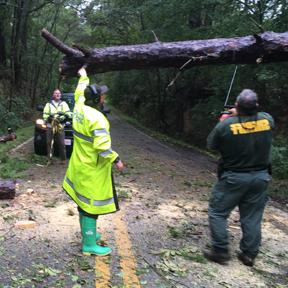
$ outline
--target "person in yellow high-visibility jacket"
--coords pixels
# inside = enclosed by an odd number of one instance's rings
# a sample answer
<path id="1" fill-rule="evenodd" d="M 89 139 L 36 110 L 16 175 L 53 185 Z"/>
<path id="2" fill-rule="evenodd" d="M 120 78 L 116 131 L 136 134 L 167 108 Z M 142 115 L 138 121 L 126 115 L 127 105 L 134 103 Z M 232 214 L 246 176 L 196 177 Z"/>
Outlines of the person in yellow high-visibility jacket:
<path id="1" fill-rule="evenodd" d="M 48 157 L 50 156 L 52 139 L 54 138 L 58 143 L 60 157 L 63 162 L 66 160 L 66 149 L 64 140 L 65 138 L 65 134 L 63 124 L 61 124 L 59 128 L 57 132 L 55 133 L 51 125 L 53 123 L 53 119 L 57 118 L 60 123 L 63 123 L 67 118 L 71 118 L 72 114 L 68 105 L 66 102 L 61 100 L 61 93 L 59 89 L 55 89 L 53 93 L 51 101 L 46 104 L 43 111 L 43 118 L 47 124 L 47 132 L 46 136 L 47 152 Z M 53 155 L 53 150 L 52 153 Z"/>
<path id="2" fill-rule="evenodd" d="M 77 204 L 79 213 L 82 238 L 82 253 L 85 255 L 106 255 L 112 253 L 110 248 L 97 245 L 96 242 L 101 237 L 97 232 L 96 228 L 98 215 L 113 213 L 119 209 L 117 198 L 113 182 L 112 173 L 112 165 L 114 164 L 119 171 L 123 170 L 124 166 L 117 153 L 111 148 L 110 127 L 109 123 L 105 116 L 95 108 L 104 102 L 103 91 L 94 85 L 89 86 L 89 80 L 85 68 L 81 68 L 78 72 L 80 78 L 75 93 L 75 105 L 73 113 L 74 144 L 72 154 L 63 184 L 64 189 Z"/>

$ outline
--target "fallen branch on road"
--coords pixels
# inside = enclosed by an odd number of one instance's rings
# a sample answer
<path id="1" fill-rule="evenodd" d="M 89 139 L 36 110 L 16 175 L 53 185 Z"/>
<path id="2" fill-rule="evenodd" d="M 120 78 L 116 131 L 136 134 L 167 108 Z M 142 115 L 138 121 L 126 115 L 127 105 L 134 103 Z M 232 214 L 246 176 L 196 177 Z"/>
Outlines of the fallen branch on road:
<path id="1" fill-rule="evenodd" d="M 188 286 L 182 282 L 174 279 L 167 279 L 163 273 L 159 271 L 155 265 L 151 264 L 145 257 L 141 256 L 140 256 L 149 266 L 155 273 L 168 283 L 169 286 L 170 284 L 172 288 L 176 287 L 175 286 L 175 284 L 179 284 L 185 287 L 190 288 L 190 286 Z M 171 283 L 172 282 L 174 283 Z"/>

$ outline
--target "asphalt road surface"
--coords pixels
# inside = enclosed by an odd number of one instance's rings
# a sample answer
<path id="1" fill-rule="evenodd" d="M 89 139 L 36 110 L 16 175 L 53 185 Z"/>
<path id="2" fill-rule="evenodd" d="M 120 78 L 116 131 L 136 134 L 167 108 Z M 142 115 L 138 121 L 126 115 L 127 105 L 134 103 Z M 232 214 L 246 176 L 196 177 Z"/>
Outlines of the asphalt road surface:
<path id="1" fill-rule="evenodd" d="M 229 225 L 232 259 L 228 265 L 223 266 L 206 261 L 201 252 L 209 241 L 209 230 L 207 216 L 208 201 L 211 188 L 216 179 L 215 173 L 216 167 L 212 160 L 196 151 L 172 146 L 161 143 L 121 120 L 116 114 L 110 115 L 113 149 L 119 153 L 126 166 L 124 173 L 115 172 L 116 187 L 119 195 L 121 211 L 117 213 L 99 217 L 98 224 L 103 239 L 102 244 L 110 246 L 113 250 L 112 255 L 104 257 L 86 256 L 81 255 L 81 241 L 78 214 L 75 204 L 66 196 L 61 187 L 66 168 L 55 158 L 50 166 L 45 166 L 45 159 L 36 158 L 24 178 L 18 180 L 17 197 L 13 200 L 0 201 L 0 287 L 63 287 L 132 288 L 145 287 L 149 288 L 174 287 L 288 287 L 288 219 L 286 209 L 276 208 L 270 201 L 265 212 L 263 224 L 263 235 L 261 251 L 253 268 L 246 267 L 237 260 L 236 254 L 241 236 L 238 211 L 234 211 L 229 220 Z M 12 153 L 20 157 L 30 157 L 33 152 L 31 140 Z M 30 227 L 20 228 L 14 227 L 20 221 L 33 221 Z"/>

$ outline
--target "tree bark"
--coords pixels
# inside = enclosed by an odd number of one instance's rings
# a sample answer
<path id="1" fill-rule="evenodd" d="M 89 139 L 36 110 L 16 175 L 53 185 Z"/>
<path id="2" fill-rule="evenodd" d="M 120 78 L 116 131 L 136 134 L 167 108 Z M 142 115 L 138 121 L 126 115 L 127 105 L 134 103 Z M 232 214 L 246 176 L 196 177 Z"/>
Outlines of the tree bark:
<path id="1" fill-rule="evenodd" d="M 11 199 L 15 198 L 16 190 L 16 181 L 12 180 L 4 180 L 0 179 L 0 200 L 7 199 Z"/>
<path id="2" fill-rule="evenodd" d="M 93 74 L 119 70 L 140 69 L 174 67 L 185 69 L 200 65 L 223 64 L 255 64 L 284 61 L 288 61 L 288 32 L 282 33 L 266 32 L 262 34 L 242 37 L 200 40 L 164 43 L 158 42 L 148 44 L 110 47 L 104 48 L 85 49 L 75 45 L 76 48 L 72 48 L 64 44 L 45 29 L 42 29 L 42 36 L 50 43 L 59 50 L 66 55 L 60 65 L 62 76 L 76 76 L 78 70 L 82 65 L 87 64 L 87 70 L 89 74 Z"/>
<path id="3" fill-rule="evenodd" d="M 5 41 L 6 41 L 5 35 L 3 35 L 1 25 L 2 24 L 0 21 L 0 65 L 4 66 L 2 67 L 6 66 L 6 45 Z"/>

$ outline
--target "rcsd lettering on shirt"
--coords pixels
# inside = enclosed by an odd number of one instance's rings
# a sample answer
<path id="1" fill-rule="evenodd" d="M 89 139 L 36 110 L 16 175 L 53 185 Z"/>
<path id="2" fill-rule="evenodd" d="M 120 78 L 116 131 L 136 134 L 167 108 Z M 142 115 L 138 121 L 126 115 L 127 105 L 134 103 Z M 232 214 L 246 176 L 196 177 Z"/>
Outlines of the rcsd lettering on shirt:
<path id="1" fill-rule="evenodd" d="M 266 119 L 261 119 L 263 120 L 252 121 L 248 122 L 231 124 L 230 126 L 231 132 L 232 130 L 233 135 L 244 134 L 254 133 L 271 130 L 271 128 L 268 120 Z"/>

